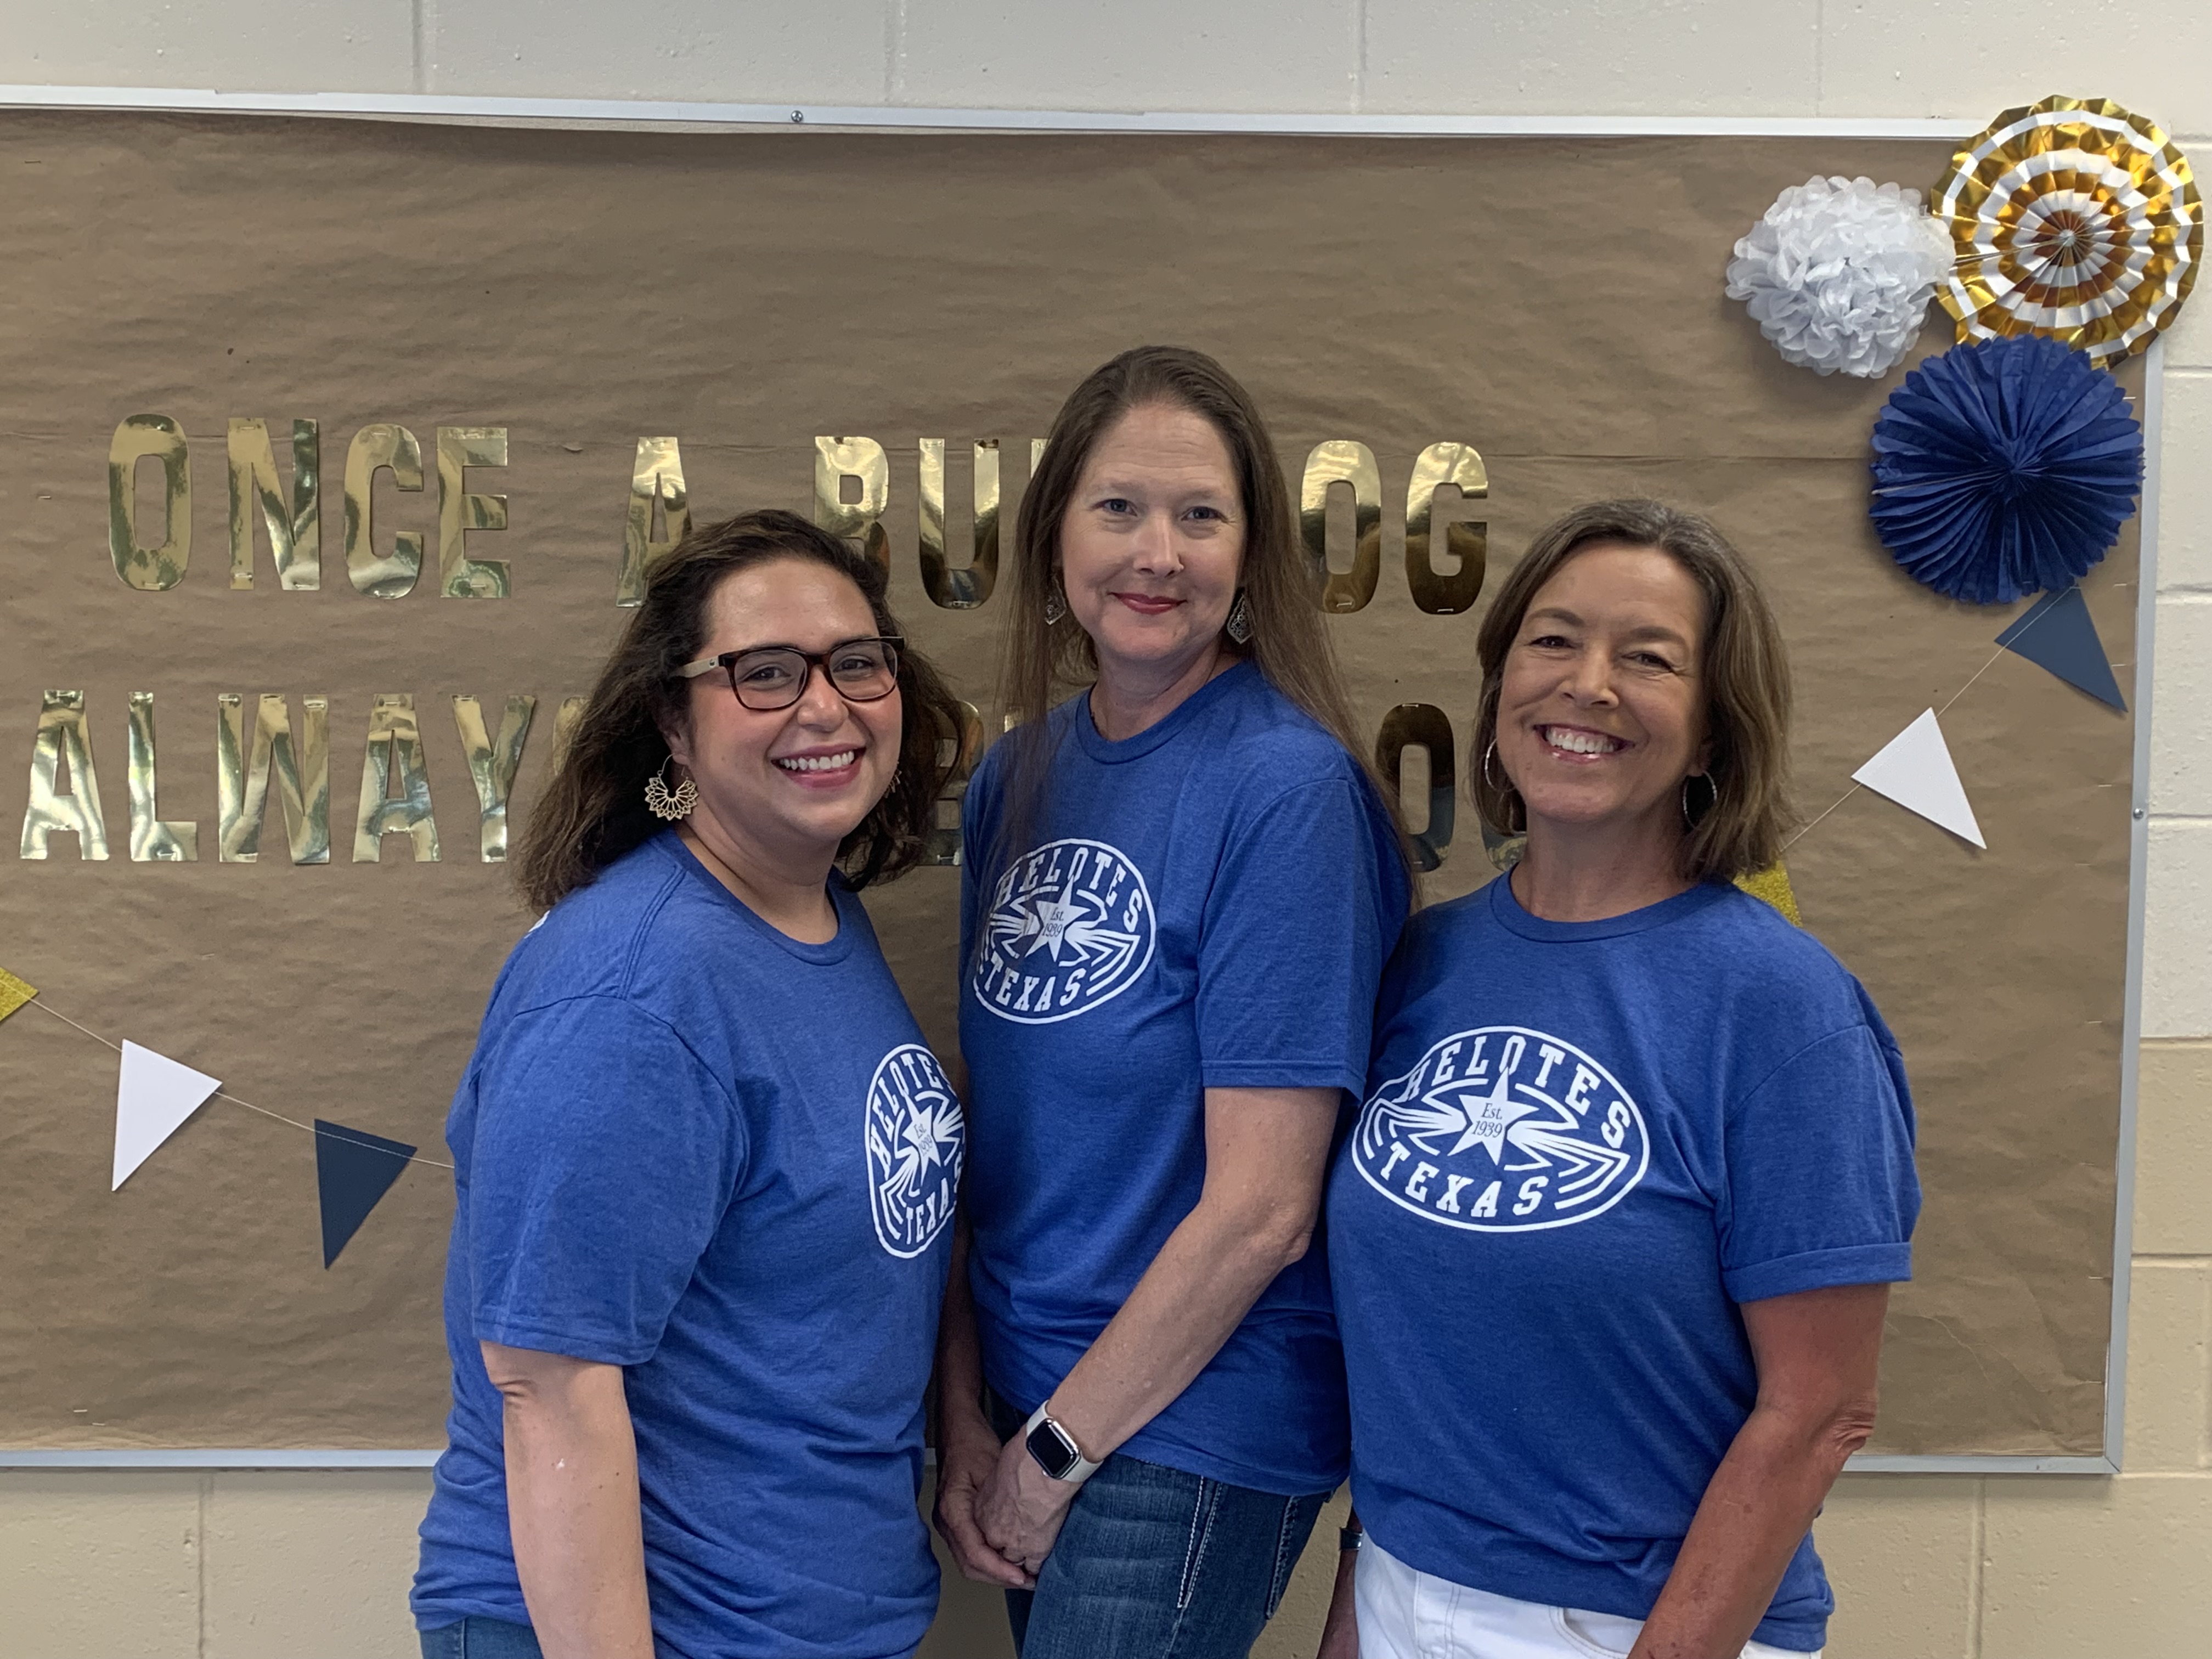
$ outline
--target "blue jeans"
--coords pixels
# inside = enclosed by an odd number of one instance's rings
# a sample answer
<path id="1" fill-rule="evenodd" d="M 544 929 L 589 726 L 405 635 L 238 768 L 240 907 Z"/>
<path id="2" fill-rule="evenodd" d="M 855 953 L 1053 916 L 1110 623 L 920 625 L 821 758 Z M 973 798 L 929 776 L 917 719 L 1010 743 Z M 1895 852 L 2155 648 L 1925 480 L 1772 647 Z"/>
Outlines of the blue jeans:
<path id="1" fill-rule="evenodd" d="M 455 1623 L 418 1632 L 423 1659 L 542 1659 L 542 1650 L 531 1626 L 471 1616 Z"/>
<path id="2" fill-rule="evenodd" d="M 1085 1483 L 1031 1591 L 1006 1592 L 1014 1643 L 1019 1659 L 1243 1659 L 1275 1611 L 1328 1493 L 1286 1498 L 1115 1454 Z M 1002 1437 L 1018 1433 L 1024 1419 L 994 1399 L 992 1415 Z"/>

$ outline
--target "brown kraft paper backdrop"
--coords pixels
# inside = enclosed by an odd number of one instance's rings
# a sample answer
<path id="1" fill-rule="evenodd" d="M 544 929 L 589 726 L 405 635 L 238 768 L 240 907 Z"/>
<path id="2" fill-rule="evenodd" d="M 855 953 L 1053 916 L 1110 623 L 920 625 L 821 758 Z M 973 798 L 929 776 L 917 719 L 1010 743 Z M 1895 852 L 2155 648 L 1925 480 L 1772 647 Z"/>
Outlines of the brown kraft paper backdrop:
<path id="1" fill-rule="evenodd" d="M 1836 140 L 1328 140 L 590 134 L 295 121 L 36 114 L 0 120 L 0 191 L 11 243 L 1 382 L 0 699 L 15 747 L 0 757 L 0 958 L 64 1013 L 209 1073 L 247 1102 L 444 1151 L 441 1122 L 493 975 L 528 920 L 478 846 L 452 697 L 540 699 L 515 793 L 518 824 L 547 775 L 559 699 L 583 693 L 623 617 L 612 602 L 635 440 L 678 435 L 696 520 L 811 500 L 816 435 L 873 436 L 889 451 L 896 608 L 997 731 L 988 692 L 1000 604 L 954 613 L 924 596 L 915 555 L 917 439 L 948 440 L 955 562 L 963 556 L 970 440 L 1003 439 L 1009 531 L 1029 450 L 1074 381 L 1121 347 L 1164 339 L 1213 351 L 1255 391 L 1295 482 L 1316 441 L 1364 441 L 1383 476 L 1383 574 L 1373 603 L 1331 623 L 1369 732 L 1401 702 L 1442 707 L 1464 752 L 1475 701 L 1476 617 L 1419 611 L 1397 551 L 1413 458 L 1439 440 L 1478 447 L 1490 475 L 1488 593 L 1538 526 L 1587 497 L 1647 493 L 1714 516 L 1771 584 L 1796 672 L 1796 789 L 1808 818 L 1845 793 L 1851 769 L 1979 669 L 2012 615 L 1943 602 L 1899 573 L 1866 523 L 1868 429 L 1889 388 L 1785 366 L 1720 289 L 1728 251 L 1782 187 L 1820 171 L 1928 185 L 1945 146 Z M 1900 1038 L 1917 1095 L 1925 1195 L 1915 1280 L 1893 1302 L 1877 1450 L 2092 1454 L 2100 1449 L 2122 1032 L 2130 723 L 2008 653 L 1942 719 L 1990 850 L 1983 854 L 1867 791 L 1820 822 L 1788 860 L 1808 924 L 1866 982 Z M 421 1447 L 439 1444 L 447 1379 L 438 1301 L 452 1196 L 445 1170 L 410 1167 L 328 1272 L 320 1264 L 313 1135 L 213 1100 L 115 1194 L 107 1191 L 116 1055 L 32 1008 L 0 1027 L 0 1443 L 29 1446 Z M 331 699 L 331 863 L 292 866 L 273 799 L 258 865 L 216 862 L 216 696 L 277 691 Z M 288 477 L 292 418 L 320 422 L 323 487 L 320 591 L 279 592 L 256 510 L 256 586 L 229 587 L 224 431 L 231 416 L 264 418 Z M 106 551 L 106 455 L 117 422 L 141 410 L 170 415 L 191 438 L 195 534 L 188 576 L 164 592 L 126 588 Z M 85 691 L 112 858 L 13 856 L 41 689 Z M 376 866 L 352 862 L 352 828 L 371 698 L 416 698 L 444 858 L 418 865 L 395 836 Z M 377 538 L 424 533 L 423 580 L 398 601 L 356 593 L 341 551 L 339 494 L 349 439 L 379 420 L 405 424 L 426 450 L 422 495 L 377 483 Z M 471 471 L 467 488 L 509 496 L 510 528 L 471 535 L 471 556 L 510 562 L 511 599 L 438 597 L 434 428 L 505 427 L 511 465 Z M 887 950 L 932 1041 L 951 1054 L 957 871 L 930 867 L 869 898 Z M 125 735 L 130 693 L 156 694 L 161 817 L 199 823 L 199 863 L 130 862 Z M 2136 559 L 2131 534 L 2085 584 L 2103 640 L 2130 684 Z M 1465 799 L 1431 900 L 1468 892 L 1490 872 Z M 159 469 L 141 469 L 141 541 L 160 540 Z"/>

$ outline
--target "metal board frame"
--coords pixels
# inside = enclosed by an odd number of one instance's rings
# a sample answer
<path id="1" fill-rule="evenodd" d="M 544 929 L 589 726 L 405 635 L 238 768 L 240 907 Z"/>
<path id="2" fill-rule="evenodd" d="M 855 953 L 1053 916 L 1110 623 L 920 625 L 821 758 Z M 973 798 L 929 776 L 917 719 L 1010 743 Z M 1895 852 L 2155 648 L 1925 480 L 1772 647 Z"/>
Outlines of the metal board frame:
<path id="1" fill-rule="evenodd" d="M 787 127 L 847 131 L 1401 137 L 1829 137 L 1860 139 L 1961 139 L 1978 131 L 1978 124 L 1952 118 L 1511 115 L 1395 115 L 1002 110 L 491 97 L 416 94 L 227 92 L 212 89 L 0 84 L 0 108 L 232 113 L 528 126 L 720 131 Z M 2121 1091 L 2118 1133 L 2112 1307 L 2106 1369 L 2103 1455 L 1866 1455 L 1851 1458 L 1848 1473 L 2116 1475 L 2124 1465 L 2126 1360 L 2149 814 L 2148 789 L 2164 343 L 2157 341 L 2148 350 L 2142 410 L 2147 462 L 2139 523 L 2129 896 Z M 428 1468 L 439 1450 L 197 1449 L 58 1450 L 0 1448 L 0 1468 Z"/>

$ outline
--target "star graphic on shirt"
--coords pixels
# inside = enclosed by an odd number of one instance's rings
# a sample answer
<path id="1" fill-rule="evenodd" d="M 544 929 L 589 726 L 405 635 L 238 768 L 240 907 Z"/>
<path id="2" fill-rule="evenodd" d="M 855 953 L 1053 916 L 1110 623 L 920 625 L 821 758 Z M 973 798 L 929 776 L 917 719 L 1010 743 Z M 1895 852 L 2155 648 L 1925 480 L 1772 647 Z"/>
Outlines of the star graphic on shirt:
<path id="1" fill-rule="evenodd" d="M 933 1091 L 926 1091 L 910 1108 L 902 1139 L 924 1169 L 938 1165 L 943 1162 L 943 1146 L 947 1138 L 939 1128 L 939 1109 L 946 1103 L 946 1097 Z"/>
<path id="2" fill-rule="evenodd" d="M 884 1154 L 889 1167 L 884 1182 L 884 1191 L 914 1200 L 924 1191 L 930 1170 L 948 1168 L 959 1154 L 963 1121 L 958 1104 L 945 1091 L 924 1089 L 908 1106 L 903 1123 L 897 1127 L 898 1150 L 895 1159 Z"/>
<path id="3" fill-rule="evenodd" d="M 1463 1087 L 1432 1090 L 1424 1098 L 1429 1103 L 1453 1109 L 1464 1118 L 1464 1127 L 1456 1143 L 1450 1149 L 1450 1155 L 1456 1155 L 1480 1143 L 1488 1151 L 1495 1164 L 1503 1164 L 1503 1146 L 1513 1123 L 1538 1111 L 1538 1108 L 1509 1098 L 1507 1078 L 1501 1075 L 1487 1096 Z"/>
<path id="4" fill-rule="evenodd" d="M 1048 951 L 1055 965 L 1061 962 L 1061 949 L 1068 926 L 1081 916 L 1083 908 L 1070 897 L 1064 896 L 1056 899 L 1042 900 L 1033 905 L 1031 914 L 1041 931 L 1030 951 L 1042 949 Z"/>

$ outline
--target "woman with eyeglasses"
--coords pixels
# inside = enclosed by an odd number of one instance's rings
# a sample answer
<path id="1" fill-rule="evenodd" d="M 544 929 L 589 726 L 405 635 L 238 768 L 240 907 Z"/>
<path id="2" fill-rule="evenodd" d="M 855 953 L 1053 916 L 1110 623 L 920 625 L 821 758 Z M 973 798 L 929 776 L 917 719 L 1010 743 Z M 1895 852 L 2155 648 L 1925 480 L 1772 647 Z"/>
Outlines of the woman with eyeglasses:
<path id="1" fill-rule="evenodd" d="M 761 511 L 695 532 L 658 564 L 586 708 L 520 850 L 520 887 L 543 915 L 500 975 L 447 1125 L 458 1198 L 445 1294 L 454 1396 L 411 1601 L 426 1659 L 884 1658 L 912 1654 L 933 1618 L 939 1577 L 917 1511 L 923 1408 L 965 1141 L 961 1109 L 888 971 L 855 890 L 913 865 L 932 826 L 939 737 L 957 709 L 928 665 L 901 647 L 876 565 L 792 514 Z"/>
<path id="2" fill-rule="evenodd" d="M 970 1273 L 954 1273 L 943 1340 L 939 1523 L 967 1574 L 1006 1586 L 1017 1647 L 1027 1659 L 1230 1659 L 1246 1653 L 1276 1606 L 1321 1505 L 1346 1468 L 1344 1387 L 1316 1218 L 1340 1104 L 1364 1079 L 1375 987 L 1408 906 L 1408 877 L 1390 811 L 1361 762 L 1279 463 L 1252 399 L 1216 362 L 1188 349 L 1139 348 L 1096 370 L 1065 403 L 1020 511 L 1004 701 L 1030 715 L 989 753 L 967 794 L 962 1039 L 975 1125 Z"/>

